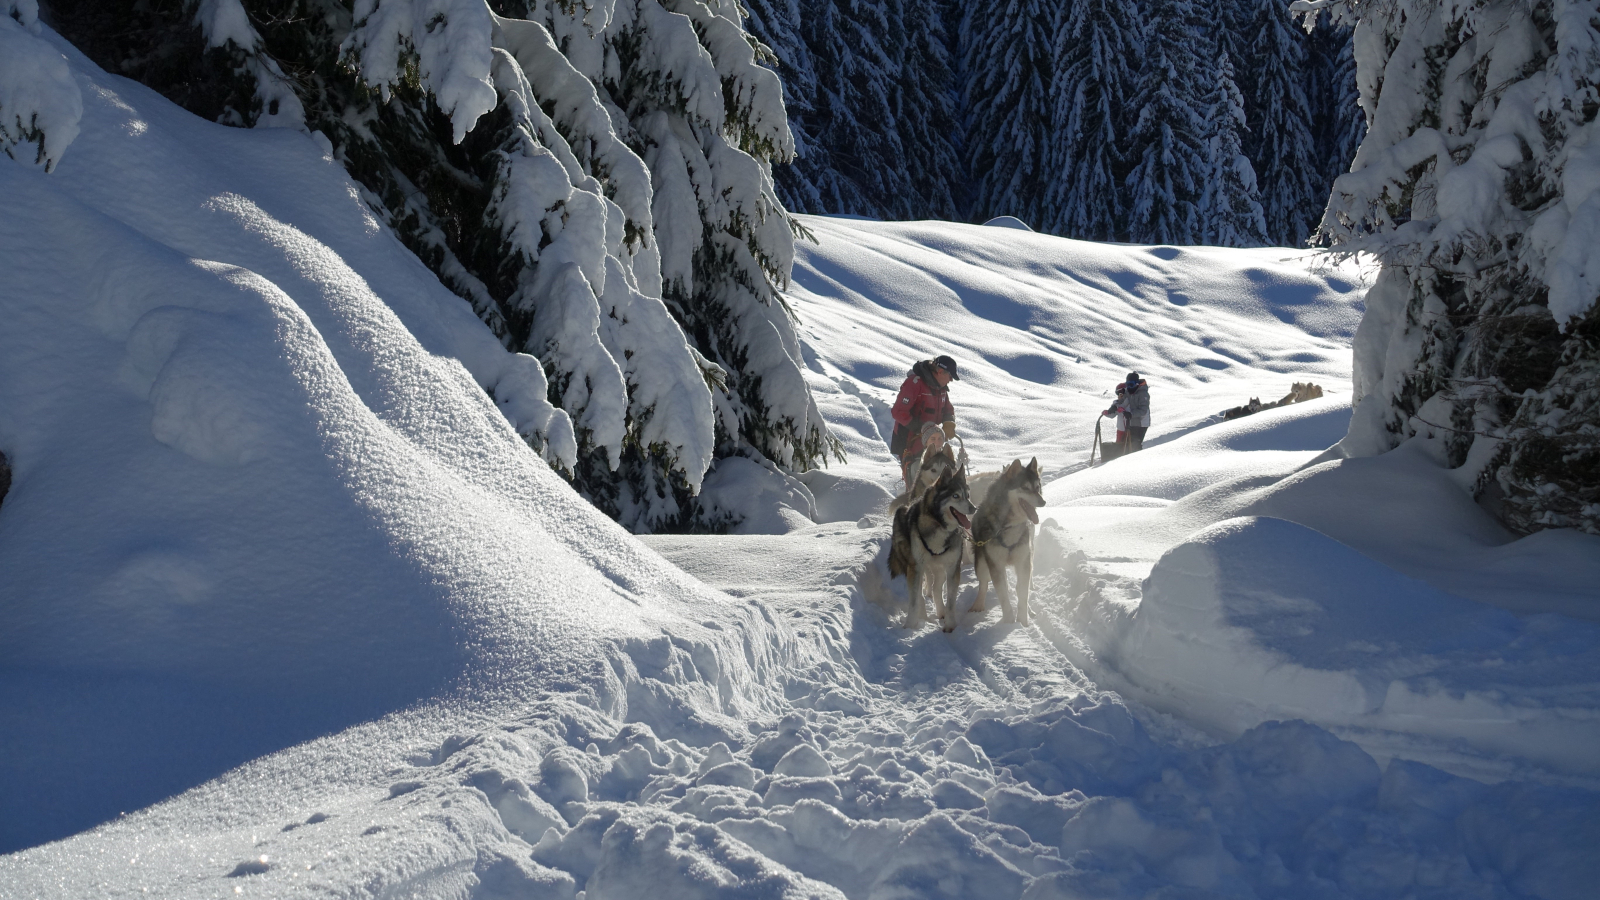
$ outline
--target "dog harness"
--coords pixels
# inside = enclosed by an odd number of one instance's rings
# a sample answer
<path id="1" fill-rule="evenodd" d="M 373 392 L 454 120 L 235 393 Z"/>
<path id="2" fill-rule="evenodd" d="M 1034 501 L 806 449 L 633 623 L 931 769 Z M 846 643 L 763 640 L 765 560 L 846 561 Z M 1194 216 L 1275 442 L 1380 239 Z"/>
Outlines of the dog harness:
<path id="1" fill-rule="evenodd" d="M 993 542 L 997 542 L 1008 551 L 1013 550 L 1021 543 L 1023 536 L 1019 535 L 1018 541 L 1009 545 L 998 539 L 1005 529 L 1001 528 L 995 535 L 988 539 L 981 541 L 974 540 L 973 542 L 975 547 L 981 547 Z"/>
<path id="2" fill-rule="evenodd" d="M 967 533 L 965 530 L 958 527 L 956 531 L 951 537 L 947 539 L 944 550 L 935 552 L 927 542 L 925 537 L 920 530 L 916 530 L 917 535 L 926 550 L 930 555 L 937 556 L 941 556 L 952 551 L 951 539 L 958 535 L 965 537 Z M 942 523 L 944 518 L 942 514 L 939 518 Z"/>

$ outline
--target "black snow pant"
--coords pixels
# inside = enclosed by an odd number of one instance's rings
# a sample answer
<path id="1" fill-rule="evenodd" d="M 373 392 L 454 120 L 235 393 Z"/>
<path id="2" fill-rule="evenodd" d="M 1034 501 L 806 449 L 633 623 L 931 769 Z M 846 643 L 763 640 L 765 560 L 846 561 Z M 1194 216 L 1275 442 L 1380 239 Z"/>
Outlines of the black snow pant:
<path id="1" fill-rule="evenodd" d="M 1148 429 L 1148 426 L 1136 426 L 1130 425 L 1127 429 L 1125 443 L 1124 453 L 1142 450 L 1143 439 Z"/>

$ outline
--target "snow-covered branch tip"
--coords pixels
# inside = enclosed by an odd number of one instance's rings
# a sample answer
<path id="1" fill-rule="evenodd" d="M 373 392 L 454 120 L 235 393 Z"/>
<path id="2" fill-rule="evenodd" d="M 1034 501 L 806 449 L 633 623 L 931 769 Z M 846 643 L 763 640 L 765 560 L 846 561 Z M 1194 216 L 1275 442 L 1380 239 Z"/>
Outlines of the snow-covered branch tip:
<path id="1" fill-rule="evenodd" d="M 452 122 L 454 143 L 460 143 L 482 115 L 496 107 L 496 93 L 492 77 L 494 17 L 484 0 L 430 0 L 424 4 L 399 0 L 356 0 L 353 11 L 354 27 L 341 46 L 342 55 L 366 83 L 378 89 L 387 100 L 392 86 L 400 81 L 407 61 L 415 60 L 422 86 Z"/>
<path id="2" fill-rule="evenodd" d="M 0 151 L 18 162 L 42 166 L 46 172 L 52 171 L 78 133 L 83 110 L 82 94 L 71 74 L 67 59 L 43 37 L 44 25 L 39 22 L 37 0 L 0 0 Z"/>

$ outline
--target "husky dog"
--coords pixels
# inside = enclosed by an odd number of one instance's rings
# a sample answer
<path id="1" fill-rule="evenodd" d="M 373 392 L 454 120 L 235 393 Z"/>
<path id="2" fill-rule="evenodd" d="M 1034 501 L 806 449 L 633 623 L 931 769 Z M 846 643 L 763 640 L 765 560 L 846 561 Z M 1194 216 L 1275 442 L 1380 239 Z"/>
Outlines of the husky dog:
<path id="1" fill-rule="evenodd" d="M 1292 384 L 1291 391 L 1278 401 L 1263 403 L 1257 398 L 1251 398 L 1247 404 L 1225 410 L 1222 414 L 1225 420 L 1230 420 L 1253 414 L 1259 411 L 1282 407 L 1323 397 L 1325 393 L 1321 387 L 1313 383 L 1301 383 L 1297 382 Z"/>
<path id="2" fill-rule="evenodd" d="M 954 607 L 960 584 L 962 559 L 974 506 L 971 502 L 965 471 L 957 468 L 942 475 L 919 497 L 894 515 L 889 564 L 891 577 L 905 575 L 911 606 L 905 623 L 908 628 L 919 626 L 925 620 L 924 587 L 931 587 L 937 615 L 944 631 L 951 632 L 955 627 Z"/>
<path id="3" fill-rule="evenodd" d="M 908 490 L 891 501 L 888 512 L 892 515 L 915 500 L 943 475 L 960 467 L 957 458 L 949 444 L 945 443 L 938 450 L 931 447 L 924 450 L 920 457 L 912 462 L 908 469 L 909 485 Z"/>
<path id="4" fill-rule="evenodd" d="M 986 479 L 993 478 L 973 519 L 971 533 L 978 593 L 970 610 L 983 611 L 987 582 L 992 580 L 1001 605 L 1003 623 L 1013 621 L 1006 571 L 1007 566 L 1015 567 L 1017 577 L 1017 608 L 1015 621 L 1025 624 L 1029 621 L 1029 598 L 1035 530 L 1039 520 L 1036 509 L 1044 505 L 1039 463 L 1035 457 L 1026 467 L 1017 458 L 996 476 L 979 476 Z"/>
<path id="5" fill-rule="evenodd" d="M 1320 398 L 1324 396 L 1324 392 L 1321 387 L 1313 383 L 1294 383 L 1290 393 L 1279 402 L 1279 406 L 1297 403 Z"/>

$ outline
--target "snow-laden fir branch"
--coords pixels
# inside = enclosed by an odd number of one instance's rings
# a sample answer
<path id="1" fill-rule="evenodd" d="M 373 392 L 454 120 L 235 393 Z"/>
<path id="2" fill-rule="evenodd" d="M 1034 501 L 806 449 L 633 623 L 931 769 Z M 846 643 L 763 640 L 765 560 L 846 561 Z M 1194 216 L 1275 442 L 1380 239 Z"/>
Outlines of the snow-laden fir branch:
<path id="1" fill-rule="evenodd" d="M 1380 452 L 1412 436 L 1433 434 L 1446 444 L 1450 460 L 1513 528 L 1574 527 L 1600 533 L 1600 176 L 1600 5 L 1592 0 L 1464 1 L 1297 3 L 1308 17 L 1324 9 L 1355 24 L 1354 58 L 1369 128 L 1349 172 L 1336 180 L 1321 228 L 1323 237 L 1346 251 L 1373 251 L 1385 262 L 1357 337 L 1355 383 L 1358 405 L 1347 445 L 1356 452 Z"/>
<path id="2" fill-rule="evenodd" d="M 799 469 L 820 463 L 835 447 L 801 377 L 798 339 L 782 293 L 793 262 L 794 223 L 776 196 L 770 164 L 791 159 L 796 148 L 769 53 L 743 29 L 743 10 L 731 0 L 380 0 L 299 0 L 292 15 L 252 0 L 190 0 L 177 9 L 141 9 L 132 14 L 162 52 L 115 63 L 158 89 L 174 88 L 229 125 L 285 125 L 305 130 L 352 173 L 373 212 L 473 308 L 509 351 L 505 366 L 473 359 L 474 374 L 521 434 L 595 503 L 636 529 L 692 525 L 702 518 L 695 496 L 715 456 L 751 455 Z M 103 48 L 99 30 L 128 26 L 86 14 L 63 26 Z M 28 152 L 59 155 L 56 127 Z M 185 56 L 177 71 L 143 62 Z"/>

